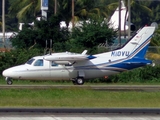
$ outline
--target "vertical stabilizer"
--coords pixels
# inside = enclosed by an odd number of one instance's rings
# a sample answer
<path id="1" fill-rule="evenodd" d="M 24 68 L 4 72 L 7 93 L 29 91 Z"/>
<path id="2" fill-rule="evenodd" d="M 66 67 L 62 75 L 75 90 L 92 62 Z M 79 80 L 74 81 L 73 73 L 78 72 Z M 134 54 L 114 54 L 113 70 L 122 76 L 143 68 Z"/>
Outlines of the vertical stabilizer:
<path id="1" fill-rule="evenodd" d="M 96 55 L 101 56 L 107 56 L 112 58 L 112 60 L 124 59 L 127 58 L 129 59 L 134 57 L 139 58 L 137 57 L 141 58 L 145 58 L 144 57 L 148 48 L 148 46 L 155 30 L 155 27 L 151 26 L 146 26 L 144 27 L 140 30 L 129 40 L 121 47 L 112 51 L 104 53 L 98 54 Z"/>
<path id="2" fill-rule="evenodd" d="M 130 42 L 127 42 L 121 50 L 124 51 L 129 51 L 129 55 L 131 58 L 134 57 L 142 57 L 140 58 L 144 57 L 147 51 L 148 47 L 149 44 L 155 30 L 155 27 L 151 26 L 146 26 L 144 27 L 134 36 L 128 41 Z"/>

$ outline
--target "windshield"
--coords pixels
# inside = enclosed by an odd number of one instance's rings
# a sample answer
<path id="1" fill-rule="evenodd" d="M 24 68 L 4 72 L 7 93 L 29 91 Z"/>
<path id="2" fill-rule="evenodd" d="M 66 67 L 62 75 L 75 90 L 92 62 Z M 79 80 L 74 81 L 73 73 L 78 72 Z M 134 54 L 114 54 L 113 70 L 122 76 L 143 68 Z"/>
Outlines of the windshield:
<path id="1" fill-rule="evenodd" d="M 35 59 L 34 60 L 33 58 L 29 60 L 25 63 L 31 65 Z"/>

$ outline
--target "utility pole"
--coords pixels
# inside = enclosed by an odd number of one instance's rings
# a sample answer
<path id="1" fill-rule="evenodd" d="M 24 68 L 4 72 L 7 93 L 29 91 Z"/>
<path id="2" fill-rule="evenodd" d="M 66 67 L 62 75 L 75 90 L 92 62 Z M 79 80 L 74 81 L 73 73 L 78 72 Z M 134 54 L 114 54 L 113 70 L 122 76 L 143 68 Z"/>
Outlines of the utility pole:
<path id="1" fill-rule="evenodd" d="M 55 3 L 54 11 L 54 15 L 58 14 L 57 13 L 57 0 L 55 0 L 55 1 L 54 5 Z"/>
<path id="2" fill-rule="evenodd" d="M 75 8 L 74 4 L 74 0 L 72 0 L 72 28 L 74 28 L 74 6 Z"/>
<path id="3" fill-rule="evenodd" d="M 2 25 L 3 39 L 3 47 L 5 47 L 5 0 L 3 0 L 2 3 Z"/>
<path id="4" fill-rule="evenodd" d="M 128 27 L 129 25 L 128 32 L 128 39 L 130 39 L 130 35 L 131 37 L 130 32 L 131 20 L 131 13 L 130 4 L 130 0 L 128 0 Z"/>
<path id="5" fill-rule="evenodd" d="M 119 34 L 118 36 L 119 40 L 119 45 L 121 48 L 121 0 L 119 0 L 119 30 L 118 28 L 119 32 L 118 31 Z"/>

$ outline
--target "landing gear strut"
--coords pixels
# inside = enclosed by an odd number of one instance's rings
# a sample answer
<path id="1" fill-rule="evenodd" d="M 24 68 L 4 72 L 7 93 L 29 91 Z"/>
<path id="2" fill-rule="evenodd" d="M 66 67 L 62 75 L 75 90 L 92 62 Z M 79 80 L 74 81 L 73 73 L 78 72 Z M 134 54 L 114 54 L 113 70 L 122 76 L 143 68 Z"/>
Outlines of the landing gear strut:
<path id="1" fill-rule="evenodd" d="M 76 79 L 72 80 L 73 84 L 76 85 L 83 85 L 84 83 L 85 82 L 83 77 L 77 77 Z"/>
<path id="2" fill-rule="evenodd" d="M 12 85 L 13 82 L 12 82 L 11 78 L 7 77 L 6 77 L 5 81 L 6 80 L 8 85 Z"/>

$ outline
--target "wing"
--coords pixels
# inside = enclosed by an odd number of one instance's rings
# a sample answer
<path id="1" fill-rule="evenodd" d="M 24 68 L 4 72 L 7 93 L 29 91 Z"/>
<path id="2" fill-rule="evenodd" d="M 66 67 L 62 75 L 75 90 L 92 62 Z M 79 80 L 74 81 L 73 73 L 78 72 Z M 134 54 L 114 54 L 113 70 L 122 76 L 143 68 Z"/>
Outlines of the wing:
<path id="1" fill-rule="evenodd" d="M 78 61 L 88 60 L 96 58 L 95 56 L 90 55 L 86 55 L 86 50 L 81 53 L 83 54 L 69 53 L 71 52 L 61 53 L 55 53 L 51 55 L 44 56 L 44 59 L 49 61 L 53 61 L 58 64 L 63 64 L 72 63 Z"/>

